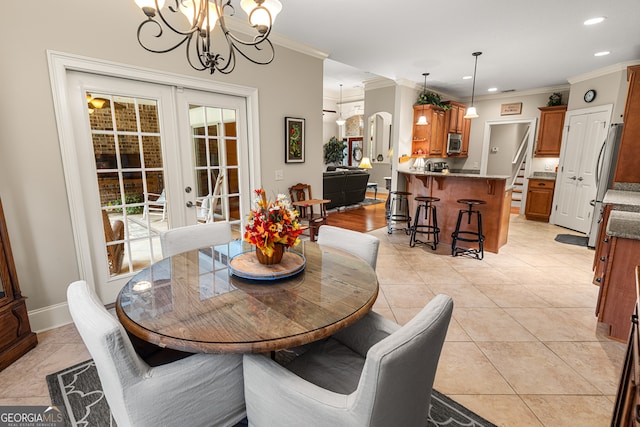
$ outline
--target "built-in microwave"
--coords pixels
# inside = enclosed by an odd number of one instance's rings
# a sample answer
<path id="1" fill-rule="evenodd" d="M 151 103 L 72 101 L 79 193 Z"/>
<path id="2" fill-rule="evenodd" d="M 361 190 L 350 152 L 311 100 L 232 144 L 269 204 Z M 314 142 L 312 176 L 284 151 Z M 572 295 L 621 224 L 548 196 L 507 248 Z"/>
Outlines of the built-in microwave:
<path id="1" fill-rule="evenodd" d="M 462 134 L 450 133 L 449 132 L 447 142 L 447 151 L 446 149 L 447 154 L 456 154 L 461 152 L 462 146 Z"/>

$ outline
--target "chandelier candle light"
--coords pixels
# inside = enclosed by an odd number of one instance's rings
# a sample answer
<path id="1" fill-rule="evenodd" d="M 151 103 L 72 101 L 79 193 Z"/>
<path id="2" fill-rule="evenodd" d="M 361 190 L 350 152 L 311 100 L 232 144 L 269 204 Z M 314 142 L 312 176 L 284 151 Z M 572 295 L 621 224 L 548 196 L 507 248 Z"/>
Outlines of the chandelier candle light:
<path id="1" fill-rule="evenodd" d="M 259 189 L 255 190 L 257 197 L 254 202 L 257 207 L 250 211 L 248 222 L 245 228 L 244 240 L 256 246 L 256 255 L 260 263 L 269 265 L 279 263 L 283 256 L 285 247 L 291 247 L 297 245 L 300 241 L 298 237 L 303 231 L 298 221 L 298 212 L 292 206 L 286 195 L 280 193 L 274 201 L 267 201 L 265 189 Z"/>
<path id="2" fill-rule="evenodd" d="M 475 108 L 474 103 L 475 86 L 476 80 L 476 74 L 478 57 L 483 53 L 481 52 L 475 52 L 471 55 L 475 57 L 475 62 L 473 78 L 472 93 L 471 106 L 467 110 L 464 119 L 471 119 L 479 117 Z"/>
<path id="3" fill-rule="evenodd" d="M 248 16 L 248 21 L 254 35 L 241 37 L 231 32 L 229 24 L 236 11 L 230 0 L 168 0 L 169 5 L 165 8 L 165 0 L 134 0 L 148 18 L 138 26 L 137 39 L 141 46 L 148 51 L 156 53 L 167 53 L 184 44 L 186 48 L 186 58 L 191 67 L 199 71 L 208 70 L 212 75 L 216 70 L 227 75 L 234 70 L 236 63 L 236 52 L 254 64 L 267 65 L 273 61 L 275 54 L 274 47 L 269 38 L 275 17 L 281 11 L 282 6 L 279 0 L 240 0 L 240 6 Z M 228 49 L 226 54 L 213 52 L 214 39 L 213 34 L 218 22 L 223 37 Z"/>

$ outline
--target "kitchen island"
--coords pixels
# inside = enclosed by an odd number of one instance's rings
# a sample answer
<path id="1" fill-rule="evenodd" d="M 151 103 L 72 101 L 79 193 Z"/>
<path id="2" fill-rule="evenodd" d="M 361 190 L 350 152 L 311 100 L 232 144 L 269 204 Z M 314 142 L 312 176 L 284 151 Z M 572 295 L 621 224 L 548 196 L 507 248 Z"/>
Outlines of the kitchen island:
<path id="1" fill-rule="evenodd" d="M 486 204 L 477 206 L 482 215 L 483 225 L 483 232 L 485 236 L 484 250 L 489 252 L 498 253 L 500 247 L 507 243 L 512 188 L 507 186 L 507 176 L 470 174 L 461 173 L 419 172 L 399 172 L 406 184 L 406 191 L 413 193 L 409 198 L 412 221 L 415 210 L 415 204 L 414 197 L 419 196 L 428 196 L 437 197 L 441 201 L 436 202 L 438 225 L 440 229 L 439 239 L 441 243 L 451 244 L 452 240 L 451 235 L 455 229 L 459 210 L 467 206 L 457 203 L 457 199 L 477 199 L 486 201 Z M 465 224 L 468 228 L 475 230 L 475 221 L 471 225 Z"/>

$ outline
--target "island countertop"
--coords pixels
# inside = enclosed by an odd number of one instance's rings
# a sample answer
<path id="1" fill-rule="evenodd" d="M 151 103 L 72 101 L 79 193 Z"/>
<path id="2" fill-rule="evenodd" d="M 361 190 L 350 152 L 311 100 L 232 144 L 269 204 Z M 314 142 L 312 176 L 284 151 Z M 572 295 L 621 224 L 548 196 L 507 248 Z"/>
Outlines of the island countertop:
<path id="1" fill-rule="evenodd" d="M 508 231 L 512 189 L 507 184 L 507 177 L 502 175 L 485 175 L 458 173 L 422 172 L 412 171 L 408 173 L 401 172 L 406 181 L 406 190 L 412 194 L 409 198 L 412 221 L 416 206 L 414 198 L 418 196 L 428 196 L 440 198 L 436 203 L 440 242 L 450 244 L 452 240 L 451 234 L 455 229 L 459 210 L 467 206 L 456 202 L 460 199 L 479 199 L 487 203 L 476 207 L 481 212 L 483 224 L 483 233 L 485 237 L 484 249 L 489 252 L 498 253 L 499 248 L 506 244 Z M 473 220 L 471 224 L 464 224 L 472 230 L 475 225 Z"/>
<path id="2" fill-rule="evenodd" d="M 402 173 L 410 175 L 415 175 L 432 176 L 441 177 L 439 176 L 448 177 L 470 178 L 489 179 L 506 179 L 510 177 L 503 175 L 484 175 L 472 173 L 466 173 L 450 172 L 446 173 L 429 171 L 414 171 L 410 170 L 408 171 L 399 171 Z"/>

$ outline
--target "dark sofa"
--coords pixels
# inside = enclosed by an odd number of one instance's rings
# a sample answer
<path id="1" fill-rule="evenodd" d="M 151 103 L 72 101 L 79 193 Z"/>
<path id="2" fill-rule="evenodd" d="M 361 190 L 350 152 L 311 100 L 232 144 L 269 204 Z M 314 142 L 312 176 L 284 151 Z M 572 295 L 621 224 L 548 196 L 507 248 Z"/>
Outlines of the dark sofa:
<path id="1" fill-rule="evenodd" d="M 349 168 L 349 170 L 338 170 L 334 167 L 330 167 L 323 174 L 323 198 L 332 201 L 326 205 L 327 209 L 355 204 L 361 202 L 365 199 L 366 188 L 369 178 L 369 172 L 356 168 Z"/>

